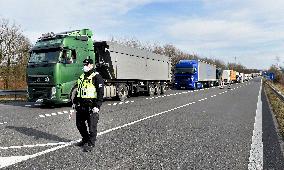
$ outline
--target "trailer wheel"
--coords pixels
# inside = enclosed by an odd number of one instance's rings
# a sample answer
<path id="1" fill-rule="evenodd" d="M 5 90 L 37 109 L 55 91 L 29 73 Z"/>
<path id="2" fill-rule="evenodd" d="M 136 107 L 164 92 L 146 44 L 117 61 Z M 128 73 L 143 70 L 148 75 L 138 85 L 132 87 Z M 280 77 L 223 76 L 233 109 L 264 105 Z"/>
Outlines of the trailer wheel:
<path id="1" fill-rule="evenodd" d="M 120 101 L 125 101 L 125 99 L 127 99 L 128 94 L 128 90 L 126 85 L 124 84 L 120 84 L 117 89 L 117 97 L 118 97 Z"/>
<path id="2" fill-rule="evenodd" d="M 148 90 L 147 93 L 148 96 L 153 96 L 155 92 L 155 89 L 153 84 L 149 84 Z"/>
<path id="3" fill-rule="evenodd" d="M 165 94 L 166 88 L 167 87 L 163 84 L 162 86 L 161 84 L 161 94 Z"/>
<path id="4" fill-rule="evenodd" d="M 156 84 L 155 93 L 156 95 L 160 95 L 161 93 L 161 88 L 160 84 Z"/>

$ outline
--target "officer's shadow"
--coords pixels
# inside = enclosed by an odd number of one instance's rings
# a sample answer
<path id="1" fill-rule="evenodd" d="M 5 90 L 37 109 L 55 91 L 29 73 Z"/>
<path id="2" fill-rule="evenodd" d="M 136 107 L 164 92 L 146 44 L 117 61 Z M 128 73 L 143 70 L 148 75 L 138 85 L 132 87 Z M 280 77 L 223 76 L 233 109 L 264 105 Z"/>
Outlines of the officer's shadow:
<path id="1" fill-rule="evenodd" d="M 34 137 L 34 139 L 38 140 L 39 139 L 45 139 L 54 141 L 63 142 L 68 142 L 72 141 L 64 138 L 59 137 L 55 135 L 44 132 L 31 128 L 23 127 L 7 126 L 5 127 L 9 129 L 15 130 L 25 135 L 29 136 Z"/>

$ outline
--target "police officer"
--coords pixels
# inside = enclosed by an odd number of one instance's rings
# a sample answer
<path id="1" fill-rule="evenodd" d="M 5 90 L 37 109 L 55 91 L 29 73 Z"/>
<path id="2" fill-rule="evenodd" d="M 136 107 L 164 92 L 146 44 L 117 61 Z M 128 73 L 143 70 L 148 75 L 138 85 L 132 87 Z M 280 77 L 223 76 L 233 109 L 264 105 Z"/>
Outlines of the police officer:
<path id="1" fill-rule="evenodd" d="M 76 111 L 76 125 L 83 139 L 75 145 L 82 147 L 84 152 L 90 152 L 95 145 L 96 138 L 97 134 L 97 125 L 99 118 L 99 112 L 103 101 L 104 89 L 104 82 L 100 74 L 94 71 L 93 59 L 86 59 L 83 61 L 84 67 L 83 66 L 84 73 L 78 78 L 78 87 L 77 92 L 73 101 L 73 107 Z M 85 124 L 87 120 L 87 125 Z M 88 124 L 88 129 L 87 127 Z"/>

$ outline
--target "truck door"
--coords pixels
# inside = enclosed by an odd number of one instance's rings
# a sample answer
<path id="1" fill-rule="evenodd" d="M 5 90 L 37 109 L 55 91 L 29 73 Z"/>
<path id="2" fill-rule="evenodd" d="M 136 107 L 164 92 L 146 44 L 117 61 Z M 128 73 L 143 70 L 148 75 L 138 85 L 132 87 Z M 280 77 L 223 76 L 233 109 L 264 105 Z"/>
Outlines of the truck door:
<path id="1" fill-rule="evenodd" d="M 62 54 L 60 60 L 60 71 L 61 75 L 60 77 L 62 88 L 62 94 L 69 94 L 75 80 L 77 80 L 78 76 L 76 74 L 78 71 L 78 65 L 76 61 L 76 51 L 67 49 L 69 50 L 64 49 L 62 52 Z"/>

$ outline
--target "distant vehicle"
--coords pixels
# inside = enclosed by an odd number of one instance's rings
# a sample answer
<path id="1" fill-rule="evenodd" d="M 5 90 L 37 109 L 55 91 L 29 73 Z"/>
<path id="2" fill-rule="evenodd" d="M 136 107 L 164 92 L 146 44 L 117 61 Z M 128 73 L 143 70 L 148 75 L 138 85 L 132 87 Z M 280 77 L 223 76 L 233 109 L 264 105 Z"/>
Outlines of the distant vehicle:
<path id="1" fill-rule="evenodd" d="M 222 77 L 223 82 L 224 80 L 224 84 L 226 84 L 233 83 L 237 81 L 236 72 L 237 71 L 231 70 L 223 70 Z"/>
<path id="2" fill-rule="evenodd" d="M 244 80 L 247 81 L 249 80 L 250 74 L 246 74 L 243 76 L 245 76 Z"/>
<path id="3" fill-rule="evenodd" d="M 51 33 L 45 34 L 39 39 L 31 50 L 27 68 L 27 73 L 28 95 L 30 101 L 38 101 L 46 103 L 66 103 L 72 101 L 77 88 L 77 80 L 82 73 L 83 61 L 87 56 L 95 61 L 96 68 L 101 74 L 105 81 L 105 97 L 117 97 L 122 100 L 129 96 L 134 96 L 142 93 L 150 95 L 164 93 L 167 85 L 171 79 L 171 63 L 169 57 L 152 53 L 148 51 L 132 48 L 109 42 L 93 42 L 92 37 L 93 33 L 90 29 L 74 30 L 57 34 Z"/>
<path id="4" fill-rule="evenodd" d="M 237 75 L 236 74 L 237 72 L 233 70 L 231 70 L 230 73 L 230 77 L 231 83 L 236 83 L 237 81 Z"/>
<path id="5" fill-rule="evenodd" d="M 180 89 L 194 89 L 213 86 L 214 84 L 218 84 L 217 74 L 217 70 L 215 65 L 209 64 L 200 60 L 181 60 L 176 64 L 175 69 L 175 88 Z"/>
<path id="6" fill-rule="evenodd" d="M 240 73 L 238 72 L 236 72 L 236 82 L 238 82 L 239 84 L 240 80 Z"/>
<path id="7" fill-rule="evenodd" d="M 245 77 L 244 73 L 239 73 L 239 77 L 240 83 L 243 83 L 245 78 Z"/>

